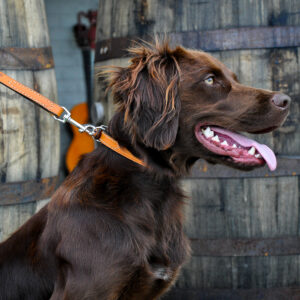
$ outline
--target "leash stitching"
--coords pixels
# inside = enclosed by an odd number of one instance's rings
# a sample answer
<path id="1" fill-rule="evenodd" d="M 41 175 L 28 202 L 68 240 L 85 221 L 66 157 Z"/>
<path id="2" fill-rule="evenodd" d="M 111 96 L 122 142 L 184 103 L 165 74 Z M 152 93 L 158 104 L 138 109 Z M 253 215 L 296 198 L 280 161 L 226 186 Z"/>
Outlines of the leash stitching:
<path id="1" fill-rule="evenodd" d="M 48 109 L 46 105 L 46 104 L 38 102 L 37 100 L 33 99 L 32 98 L 28 93 L 20 89 L 25 87 L 21 84 L 15 81 L 11 80 L 8 81 L 8 82 L 13 88 L 15 90 L 21 94 L 29 98 L 36 103 L 42 106 L 47 109 Z M 50 108 L 54 108 L 55 106 L 52 101 L 51 101 L 45 97 L 33 90 L 30 90 L 30 92 L 34 93 L 36 97 L 37 97 L 42 100 L 43 100 L 49 104 Z M 17 87 L 20 86 L 22 87 Z M 27 88 L 26 86 L 25 88 Z"/>

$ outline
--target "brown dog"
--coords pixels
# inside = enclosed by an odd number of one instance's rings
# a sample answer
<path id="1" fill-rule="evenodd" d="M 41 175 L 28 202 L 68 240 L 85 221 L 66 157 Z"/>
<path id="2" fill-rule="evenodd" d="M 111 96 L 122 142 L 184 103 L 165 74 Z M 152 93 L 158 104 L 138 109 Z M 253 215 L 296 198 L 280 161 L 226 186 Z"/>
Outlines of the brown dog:
<path id="1" fill-rule="evenodd" d="M 108 133 L 122 145 L 146 162 L 147 167 L 141 166 L 123 157 L 102 145 L 82 159 L 78 166 L 57 191 L 49 205 L 34 216 L 10 238 L 0 245 L 0 300 L 29 299 L 75 300 L 92 299 L 122 300 L 129 299 L 156 299 L 166 291 L 174 281 L 189 252 L 189 244 L 183 233 L 182 222 L 183 196 L 179 186 L 179 178 L 186 173 L 197 159 L 203 158 L 211 162 L 225 164 L 235 168 L 249 170 L 267 163 L 272 170 L 276 167 L 276 159 L 270 149 L 240 135 L 236 131 L 256 133 L 268 132 L 280 126 L 287 116 L 290 100 L 288 96 L 275 92 L 248 87 L 240 84 L 234 74 L 220 62 L 206 53 L 188 50 L 181 47 L 171 50 L 166 43 L 153 46 L 146 44 L 129 50 L 133 56 L 130 66 L 126 68 L 116 68 L 110 74 L 110 84 L 118 110 L 110 122 Z"/>

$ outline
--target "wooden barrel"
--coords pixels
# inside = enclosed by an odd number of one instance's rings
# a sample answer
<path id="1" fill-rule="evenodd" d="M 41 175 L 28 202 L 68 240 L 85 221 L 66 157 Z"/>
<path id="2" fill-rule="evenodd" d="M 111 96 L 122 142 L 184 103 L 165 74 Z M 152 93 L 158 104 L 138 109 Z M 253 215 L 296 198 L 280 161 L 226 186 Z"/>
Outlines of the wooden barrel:
<path id="1" fill-rule="evenodd" d="M 50 115 L 19 95 L 4 86 L 0 85 L 0 240 L 4 239 L 12 232 L 21 225 L 45 203 L 46 199 L 50 197 L 55 187 L 57 180 L 59 157 L 59 126 Z M 11 1 L 0 0 L 0 18 L 1 22 L 0 29 L 0 70 L 10 76 L 55 101 L 57 97 L 56 92 L 56 80 L 43 0 L 15 0 Z"/>
<path id="2" fill-rule="evenodd" d="M 299 123 L 300 101 L 300 64 L 299 57 L 300 35 L 300 1 L 268 0 L 185 1 L 173 0 L 161 1 L 157 0 L 119 1 L 101 0 L 99 5 L 95 73 L 104 65 L 127 65 L 128 61 L 124 49 L 130 44 L 129 40 L 138 37 L 146 38 L 153 33 L 168 33 L 172 41 L 187 47 L 202 49 L 210 53 L 223 62 L 237 74 L 241 82 L 255 87 L 281 91 L 291 96 L 293 101 L 290 114 L 283 127 L 274 132 L 255 137 L 255 139 L 270 146 L 278 156 L 278 169 L 271 173 L 266 167 L 246 173 L 218 165 L 214 167 L 201 160 L 194 168 L 192 175 L 181 182 L 191 197 L 190 205 L 187 209 L 186 232 L 191 239 L 193 252 L 191 260 L 183 269 L 175 286 L 164 299 L 238 300 L 245 299 L 296 299 L 300 294 L 299 182 L 300 170 L 300 127 Z M 111 117 L 113 110 L 110 97 L 104 95 L 105 86 L 100 80 L 95 91 L 95 101 L 102 101 L 105 107 L 107 119 Z"/>

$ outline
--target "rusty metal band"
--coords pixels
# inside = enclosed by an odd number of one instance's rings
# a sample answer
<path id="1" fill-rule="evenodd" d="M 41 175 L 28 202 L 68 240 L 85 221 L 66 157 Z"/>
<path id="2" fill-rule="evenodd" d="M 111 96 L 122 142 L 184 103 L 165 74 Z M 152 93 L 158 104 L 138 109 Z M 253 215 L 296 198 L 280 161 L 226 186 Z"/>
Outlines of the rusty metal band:
<path id="1" fill-rule="evenodd" d="M 54 192 L 57 186 L 59 181 L 59 176 L 44 178 L 38 181 L 28 181 L 20 182 L 4 183 L 0 183 L 0 205 L 5 205 L 20 204 L 32 202 L 44 199 L 50 198 Z"/>
<path id="2" fill-rule="evenodd" d="M 191 244 L 193 256 L 225 257 L 266 256 L 277 256 L 300 255 L 300 237 L 282 237 L 280 238 L 263 238 L 257 239 L 251 238 L 235 239 L 191 239 Z"/>
<path id="3" fill-rule="evenodd" d="M 193 179 L 202 178 L 253 178 L 262 177 L 267 178 L 287 176 L 300 176 L 300 156 L 286 156 L 284 157 L 277 157 L 277 167 L 275 171 L 270 171 L 267 166 L 249 171 L 245 172 L 225 166 L 221 165 L 213 165 L 206 162 L 202 160 L 197 162 L 194 166 L 190 175 L 185 178 L 195 178 Z"/>
<path id="4" fill-rule="evenodd" d="M 275 26 L 273 27 L 260 27 L 238 28 L 203 31 L 196 31 L 174 32 L 169 33 L 171 44 L 178 45 L 182 45 L 187 48 L 200 49 L 211 52 L 220 51 L 254 49 L 280 48 L 295 47 L 300 46 L 300 26 Z M 138 39 L 135 37 L 119 37 L 96 42 L 95 62 L 99 62 L 110 59 L 123 57 L 127 55 L 126 49 L 132 45 L 132 41 Z"/>
<path id="5" fill-rule="evenodd" d="M 54 62 L 52 52 L 52 47 L 34 48 L 18 48 L 9 47 L 5 48 L 0 48 L 0 70 L 41 70 L 54 68 Z"/>
<path id="6" fill-rule="evenodd" d="M 299 300 L 300 296 L 300 287 L 275 287 L 267 289 L 265 288 L 255 289 L 213 289 L 179 288 L 174 288 L 170 290 L 163 299 L 168 300 L 180 300 L 184 299 L 193 300 L 246 300 L 259 300 L 257 299 L 266 300 L 281 300 L 285 299 L 294 300 Z"/>

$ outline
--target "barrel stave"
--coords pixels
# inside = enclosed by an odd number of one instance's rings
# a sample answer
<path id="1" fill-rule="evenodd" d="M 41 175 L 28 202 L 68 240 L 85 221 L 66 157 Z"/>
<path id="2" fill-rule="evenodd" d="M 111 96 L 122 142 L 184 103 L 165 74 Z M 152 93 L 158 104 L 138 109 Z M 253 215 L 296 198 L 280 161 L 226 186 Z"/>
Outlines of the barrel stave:
<path id="1" fill-rule="evenodd" d="M 1 85 L 0 90 L 0 229 L 0 240 L 5 239 L 20 226 L 45 203 L 54 189 L 58 172 L 59 156 L 59 125 L 44 111 L 15 92 Z M 1 53 L 5 59 L 1 66 L 1 71 L 24 84 L 36 90 L 57 103 L 56 82 L 44 4 L 43 0 L 18 0 L 12 1 L 0 0 L 0 35 Z M 47 196 L 42 198 L 34 195 Z M 28 187 L 33 187 L 33 190 L 28 190 Z M 41 189 L 48 189 L 44 193 Z"/>

